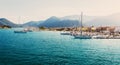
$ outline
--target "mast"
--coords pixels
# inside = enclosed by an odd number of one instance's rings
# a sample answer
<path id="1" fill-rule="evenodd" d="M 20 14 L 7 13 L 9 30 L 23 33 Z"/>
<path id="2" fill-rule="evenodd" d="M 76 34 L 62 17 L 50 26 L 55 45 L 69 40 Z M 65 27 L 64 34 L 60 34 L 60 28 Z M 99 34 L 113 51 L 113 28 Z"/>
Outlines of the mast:
<path id="1" fill-rule="evenodd" d="M 18 18 L 18 24 L 22 24 L 19 22 L 21 22 L 20 18 L 21 19 L 20 15 Z"/>
<path id="2" fill-rule="evenodd" d="M 83 24 L 82 26 L 83 19 L 82 21 L 83 17 L 83 12 L 81 12 L 81 19 L 80 23 L 81 21 L 80 26 L 81 24 L 80 28 L 81 26 L 80 30 L 81 36 L 82 34 L 82 30 Z"/>

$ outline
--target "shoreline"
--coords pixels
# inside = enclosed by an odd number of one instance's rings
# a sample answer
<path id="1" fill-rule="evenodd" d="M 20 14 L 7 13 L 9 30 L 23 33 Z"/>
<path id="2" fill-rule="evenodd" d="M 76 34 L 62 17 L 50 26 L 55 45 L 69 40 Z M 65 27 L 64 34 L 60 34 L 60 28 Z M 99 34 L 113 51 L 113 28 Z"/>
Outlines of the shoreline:
<path id="1" fill-rule="evenodd" d="M 91 30 L 91 31 L 83 31 L 83 35 L 87 35 L 91 37 L 91 39 L 120 39 L 120 32 L 115 32 L 115 29 L 109 31 L 106 29 L 106 30 L 102 31 L 101 30 L 99 32 Z M 33 30 L 33 31 L 53 31 L 54 32 L 56 31 L 56 32 L 60 32 L 60 34 L 63 33 L 63 36 L 65 32 L 65 35 L 71 35 L 71 36 L 80 35 L 80 32 L 79 29 L 76 30 L 74 28 L 72 28 L 68 30 L 63 30 L 67 28 L 43 28 L 43 29 L 40 29 L 40 28 L 30 28 L 31 30 Z M 17 29 L 17 28 L 0 28 L 0 30 L 5 29 L 7 30 L 7 29 Z M 23 28 L 24 29 L 24 28 Z M 71 29 L 72 29 L 72 30 Z M 73 29 L 74 29 L 74 30 Z M 73 31 L 72 31 L 73 30 Z M 107 31 L 106 31 L 107 30 Z"/>

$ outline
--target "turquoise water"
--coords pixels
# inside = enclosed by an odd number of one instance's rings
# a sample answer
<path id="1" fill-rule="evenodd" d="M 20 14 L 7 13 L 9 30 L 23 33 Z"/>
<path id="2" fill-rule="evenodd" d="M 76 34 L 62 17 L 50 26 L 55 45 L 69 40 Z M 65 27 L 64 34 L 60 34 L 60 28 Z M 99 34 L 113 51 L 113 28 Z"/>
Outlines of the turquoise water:
<path id="1" fill-rule="evenodd" d="M 107 40 L 95 39 L 82 40 L 78 39 L 74 39 L 74 37 L 70 36 L 66 36 L 60 35 L 60 32 L 45 31 L 35 32 L 30 32 L 26 34 L 17 34 L 13 33 L 13 29 L 1 29 L 0 32 L 0 65 L 120 65 L 120 40 L 116 39 Z"/>

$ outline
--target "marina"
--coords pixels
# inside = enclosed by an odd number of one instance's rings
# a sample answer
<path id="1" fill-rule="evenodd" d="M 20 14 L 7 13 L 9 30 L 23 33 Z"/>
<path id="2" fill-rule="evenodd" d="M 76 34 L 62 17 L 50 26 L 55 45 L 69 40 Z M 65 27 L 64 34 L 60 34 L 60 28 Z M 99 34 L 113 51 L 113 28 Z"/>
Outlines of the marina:
<path id="1" fill-rule="evenodd" d="M 0 53 L 0 65 L 120 65 L 120 6 L 120 0 L 0 0 Z"/>
<path id="2" fill-rule="evenodd" d="M 89 27 L 90 30 L 88 32 L 87 27 L 86 29 L 83 25 L 83 12 L 81 12 L 81 16 L 82 17 L 78 18 L 82 20 L 79 20 L 80 26 L 81 27 L 75 27 L 80 29 L 76 31 L 62 32 L 61 35 L 70 35 L 74 36 L 75 39 L 120 39 L 120 28 L 118 27 L 106 27 L 108 26 L 102 27 L 96 27 L 92 26 L 91 28 Z M 85 30 L 86 30 L 86 31 L 85 32 Z M 98 30 L 99 30 L 99 31 L 98 32 Z"/>
<path id="3" fill-rule="evenodd" d="M 80 33 L 72 33 L 68 32 L 70 33 L 66 35 L 74 36 L 74 38 L 78 39 L 82 39 L 83 36 L 83 39 L 120 39 L 120 35 L 110 35 L 108 34 L 109 35 L 105 34 L 101 33 L 103 34 L 97 33 L 95 33 L 83 32 L 82 36 Z"/>

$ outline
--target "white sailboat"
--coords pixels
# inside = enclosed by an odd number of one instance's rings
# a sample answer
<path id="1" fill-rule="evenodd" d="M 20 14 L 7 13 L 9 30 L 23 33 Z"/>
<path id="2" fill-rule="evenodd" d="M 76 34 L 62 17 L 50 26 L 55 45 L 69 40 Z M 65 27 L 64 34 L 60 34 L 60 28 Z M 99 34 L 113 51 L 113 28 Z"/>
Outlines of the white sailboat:
<path id="1" fill-rule="evenodd" d="M 15 30 L 14 33 L 27 33 L 27 31 L 26 30 L 22 30 L 18 29 L 20 30 Z M 19 21 L 17 22 L 20 22 L 20 18 L 19 16 Z"/>
<path id="2" fill-rule="evenodd" d="M 82 20 L 83 16 L 83 12 L 81 12 L 81 22 L 80 20 L 81 24 L 80 28 L 81 26 L 80 30 L 80 34 L 78 35 L 74 35 L 74 38 L 77 39 L 91 39 L 91 36 L 89 35 L 83 35 L 82 27 L 83 27 L 82 23 L 83 21 Z"/>

